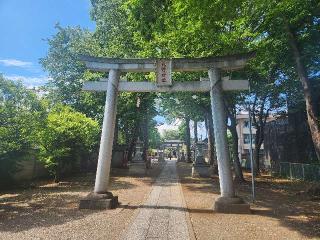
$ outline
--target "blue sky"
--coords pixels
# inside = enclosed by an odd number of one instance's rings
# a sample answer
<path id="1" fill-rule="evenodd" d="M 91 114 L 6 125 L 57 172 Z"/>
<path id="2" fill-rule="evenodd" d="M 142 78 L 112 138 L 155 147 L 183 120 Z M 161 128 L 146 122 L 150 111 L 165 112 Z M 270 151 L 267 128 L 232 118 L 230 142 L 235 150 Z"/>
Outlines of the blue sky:
<path id="1" fill-rule="evenodd" d="M 96 23 L 90 20 L 90 11 L 91 5 L 90 0 L 0 0 L 0 73 L 8 78 L 16 81 L 20 80 L 29 88 L 40 86 L 47 81 L 48 77 L 39 64 L 39 59 L 46 56 L 48 46 L 45 40 L 49 38 L 57 32 L 54 27 L 57 22 L 62 26 L 80 26 L 94 31 Z M 166 123 L 165 118 L 161 116 L 157 116 L 155 120 L 163 125 L 158 127 L 161 133 L 164 129 L 178 129 L 179 121 L 173 124 Z M 203 131 L 200 126 L 199 136 Z"/>
<path id="2" fill-rule="evenodd" d="M 40 58 L 45 56 L 48 49 L 48 45 L 44 39 L 49 38 L 56 33 L 54 26 L 59 22 L 61 26 L 79 26 L 93 30 L 95 29 L 95 23 L 90 20 L 90 9 L 91 7 L 90 0 L 0 0 L 0 29 L 1 33 L 0 42 L 0 72 L 5 76 L 14 80 L 22 80 L 25 85 L 29 87 L 42 85 L 47 80 L 47 75 L 42 69 L 38 62 Z"/>

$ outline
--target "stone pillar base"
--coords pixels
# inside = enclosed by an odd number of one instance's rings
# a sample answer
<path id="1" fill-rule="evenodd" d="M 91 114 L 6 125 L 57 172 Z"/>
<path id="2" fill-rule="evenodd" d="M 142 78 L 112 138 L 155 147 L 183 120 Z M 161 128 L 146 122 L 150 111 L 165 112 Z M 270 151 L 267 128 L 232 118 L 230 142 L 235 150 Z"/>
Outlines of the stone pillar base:
<path id="1" fill-rule="evenodd" d="M 112 196 L 114 195 L 110 192 L 102 193 L 96 193 L 90 192 L 85 198 L 80 200 L 79 209 L 87 209 L 98 210 L 113 209 L 117 207 L 119 203 L 118 202 L 118 196 Z"/>
<path id="2" fill-rule="evenodd" d="M 219 213 L 223 213 L 240 214 L 250 214 L 251 212 L 250 208 L 250 204 L 244 202 L 241 198 L 237 197 L 230 198 L 228 197 L 220 197 L 215 201 L 214 206 L 214 210 Z"/>

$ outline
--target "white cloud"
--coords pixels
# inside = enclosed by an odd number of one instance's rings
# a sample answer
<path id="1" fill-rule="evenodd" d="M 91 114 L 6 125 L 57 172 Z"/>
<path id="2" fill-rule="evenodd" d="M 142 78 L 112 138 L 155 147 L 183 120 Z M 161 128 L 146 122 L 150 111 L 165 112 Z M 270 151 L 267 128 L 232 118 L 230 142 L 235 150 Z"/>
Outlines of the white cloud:
<path id="1" fill-rule="evenodd" d="M 46 76 L 31 77 L 16 75 L 4 75 L 5 78 L 15 81 L 21 81 L 27 88 L 31 88 L 35 87 L 42 86 L 47 83 L 50 78 Z"/>
<path id="2" fill-rule="evenodd" d="M 23 61 L 15 59 L 0 59 L 0 64 L 5 65 L 3 66 L 14 67 L 21 67 L 23 68 L 30 67 L 34 64 L 31 62 Z"/>

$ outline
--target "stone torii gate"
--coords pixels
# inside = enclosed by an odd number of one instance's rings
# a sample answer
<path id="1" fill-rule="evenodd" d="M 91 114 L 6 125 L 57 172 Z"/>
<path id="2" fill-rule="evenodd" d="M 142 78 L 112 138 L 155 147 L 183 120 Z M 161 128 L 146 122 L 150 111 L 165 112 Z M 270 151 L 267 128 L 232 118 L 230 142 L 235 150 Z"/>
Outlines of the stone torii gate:
<path id="1" fill-rule="evenodd" d="M 227 131 L 225 122 L 226 116 L 223 101 L 223 91 L 240 90 L 244 90 L 248 89 L 248 80 L 230 80 L 227 78 L 221 78 L 221 71 L 228 71 L 240 69 L 244 67 L 248 60 L 254 57 L 254 53 L 227 56 L 203 58 L 146 59 L 123 59 L 85 56 L 81 56 L 81 60 L 85 63 L 88 69 L 101 72 L 109 72 L 108 79 L 100 79 L 100 81 L 90 82 L 84 82 L 83 90 L 92 91 L 102 91 L 106 92 L 106 98 L 102 130 L 94 192 L 89 194 L 87 198 L 80 201 L 80 208 L 106 208 L 115 207 L 117 203 L 117 197 L 114 197 L 108 190 L 115 123 L 117 97 L 118 91 L 141 92 L 206 92 L 210 91 L 213 123 L 217 155 L 221 197 L 215 201 L 215 210 L 219 212 L 225 212 L 246 213 L 250 211 L 250 206 L 237 197 L 235 195 L 228 148 L 227 137 Z M 179 82 L 173 83 L 171 77 L 172 71 L 208 71 L 209 79 L 202 79 L 198 81 Z M 157 78 L 157 82 L 136 82 L 120 81 L 120 74 L 129 72 L 156 72 Z"/>
<path id="2" fill-rule="evenodd" d="M 176 147 L 177 153 L 177 161 L 181 160 L 180 159 L 180 152 L 179 154 L 180 148 L 180 144 L 182 147 L 184 143 L 185 145 L 185 141 L 179 140 L 164 140 L 164 141 L 161 146 L 165 151 L 166 147 Z"/>

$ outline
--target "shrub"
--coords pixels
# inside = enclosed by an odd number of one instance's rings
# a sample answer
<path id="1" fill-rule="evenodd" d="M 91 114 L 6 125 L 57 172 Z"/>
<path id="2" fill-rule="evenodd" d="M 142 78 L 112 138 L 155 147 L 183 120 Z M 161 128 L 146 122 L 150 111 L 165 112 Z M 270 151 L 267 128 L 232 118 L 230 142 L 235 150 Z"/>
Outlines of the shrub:
<path id="1" fill-rule="evenodd" d="M 98 122 L 87 117 L 83 114 L 72 109 L 71 107 L 60 105 L 56 107 L 48 114 L 46 126 L 42 131 L 40 135 L 40 159 L 55 178 L 55 181 L 59 181 L 62 177 L 76 169 L 80 159 L 92 151 L 97 144 L 98 140 L 99 130 Z"/>

